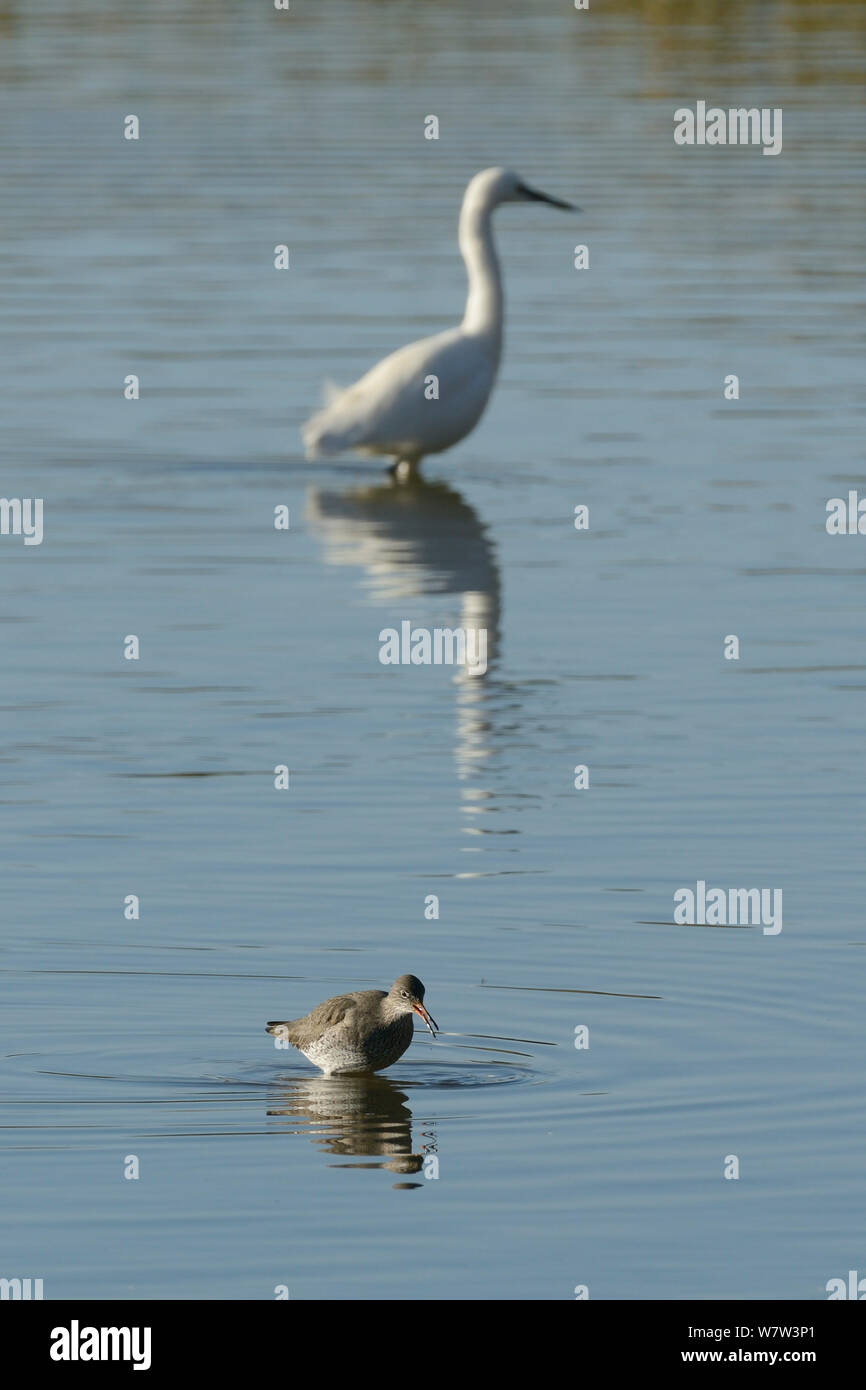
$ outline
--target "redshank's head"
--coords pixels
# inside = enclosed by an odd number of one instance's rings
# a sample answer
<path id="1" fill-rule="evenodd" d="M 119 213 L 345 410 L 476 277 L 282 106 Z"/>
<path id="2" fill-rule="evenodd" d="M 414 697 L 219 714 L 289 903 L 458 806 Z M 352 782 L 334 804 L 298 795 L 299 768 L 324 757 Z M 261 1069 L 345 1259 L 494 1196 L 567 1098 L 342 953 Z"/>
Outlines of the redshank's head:
<path id="1" fill-rule="evenodd" d="M 415 976 L 407 974 L 399 977 L 393 984 L 389 993 L 391 998 L 398 1006 L 403 1013 L 414 1013 L 421 1017 L 430 1032 L 435 1038 L 438 1025 L 426 1010 L 423 1003 L 425 992 L 425 988 L 422 982 Z"/>

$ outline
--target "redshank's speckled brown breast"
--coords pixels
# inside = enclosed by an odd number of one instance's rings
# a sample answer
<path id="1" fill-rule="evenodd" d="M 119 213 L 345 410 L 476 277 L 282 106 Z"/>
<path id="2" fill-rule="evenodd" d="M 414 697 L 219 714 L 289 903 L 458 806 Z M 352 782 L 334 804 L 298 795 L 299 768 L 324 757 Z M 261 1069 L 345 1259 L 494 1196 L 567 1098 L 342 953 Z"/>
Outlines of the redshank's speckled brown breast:
<path id="1" fill-rule="evenodd" d="M 414 975 L 403 975 L 396 980 L 389 991 L 373 990 L 351 992 L 328 999 L 300 1019 L 268 1022 L 267 1031 L 281 1043 L 289 1042 L 326 1074 L 380 1071 L 396 1062 L 410 1046 L 414 1030 L 413 1016 L 419 1014 L 435 1038 L 436 1024 L 423 1005 L 425 987 Z"/>

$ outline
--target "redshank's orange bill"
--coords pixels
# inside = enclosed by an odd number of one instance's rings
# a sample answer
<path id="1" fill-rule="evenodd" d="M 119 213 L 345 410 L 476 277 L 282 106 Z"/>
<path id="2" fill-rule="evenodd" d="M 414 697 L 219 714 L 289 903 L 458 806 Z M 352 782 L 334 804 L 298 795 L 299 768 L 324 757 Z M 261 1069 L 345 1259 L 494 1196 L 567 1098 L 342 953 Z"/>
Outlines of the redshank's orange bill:
<path id="1" fill-rule="evenodd" d="M 435 1038 L 439 1026 L 431 1016 L 423 1005 L 416 1003 L 414 1006 L 414 1010 L 424 1021 L 428 1029 Z"/>

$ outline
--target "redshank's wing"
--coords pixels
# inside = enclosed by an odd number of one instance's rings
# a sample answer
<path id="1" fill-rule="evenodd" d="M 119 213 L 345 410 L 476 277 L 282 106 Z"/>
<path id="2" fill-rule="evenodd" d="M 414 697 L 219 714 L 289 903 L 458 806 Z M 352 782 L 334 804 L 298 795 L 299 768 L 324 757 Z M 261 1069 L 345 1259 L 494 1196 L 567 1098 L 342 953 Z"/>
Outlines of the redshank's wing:
<path id="1" fill-rule="evenodd" d="M 365 991 L 336 996 L 324 1001 L 313 1009 L 308 1015 L 296 1020 L 269 1022 L 266 1031 L 287 1038 L 292 1045 L 301 1049 L 321 1039 L 325 1033 L 347 1021 L 356 1008 L 363 995 L 375 995 L 380 998 L 386 997 L 384 991 Z"/>

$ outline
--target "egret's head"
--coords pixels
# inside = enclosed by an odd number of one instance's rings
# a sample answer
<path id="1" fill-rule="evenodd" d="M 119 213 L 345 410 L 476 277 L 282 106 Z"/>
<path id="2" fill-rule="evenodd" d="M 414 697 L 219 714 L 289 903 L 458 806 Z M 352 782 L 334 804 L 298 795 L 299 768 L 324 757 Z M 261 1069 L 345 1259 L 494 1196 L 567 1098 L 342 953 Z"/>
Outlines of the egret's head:
<path id="1" fill-rule="evenodd" d="M 542 202 L 561 209 L 579 211 L 573 204 L 550 196 L 529 186 L 513 171 L 501 168 L 490 168 L 482 171 L 473 178 L 468 186 L 466 198 L 492 208 L 504 203 L 525 202 Z"/>

